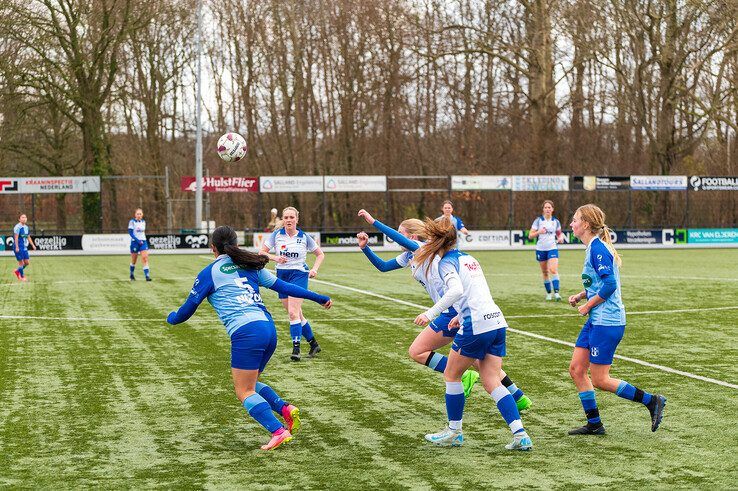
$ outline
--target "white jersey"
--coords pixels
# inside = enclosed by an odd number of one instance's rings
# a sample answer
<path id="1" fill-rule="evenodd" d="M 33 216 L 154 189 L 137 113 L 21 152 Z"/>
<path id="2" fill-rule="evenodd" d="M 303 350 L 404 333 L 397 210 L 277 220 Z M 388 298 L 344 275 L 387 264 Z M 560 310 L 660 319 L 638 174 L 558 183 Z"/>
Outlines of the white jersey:
<path id="1" fill-rule="evenodd" d="M 263 243 L 270 251 L 274 250 L 277 255 L 288 259 L 284 264 L 276 263 L 276 269 L 287 270 L 296 270 L 309 271 L 306 261 L 307 253 L 315 251 L 319 247 L 313 239 L 298 228 L 297 233 L 293 236 L 288 235 L 285 229 L 276 230 L 265 239 Z"/>
<path id="2" fill-rule="evenodd" d="M 490 331 L 507 327 L 506 321 L 501 311 L 492 298 L 488 285 L 481 267 L 477 260 L 468 254 L 454 249 L 445 254 L 439 263 L 439 273 L 445 284 L 446 291 L 454 291 L 461 287 L 464 291 L 456 305 L 461 323 L 459 334 L 469 334 L 476 335 Z M 445 307 L 437 304 L 433 309 Z"/>
<path id="3" fill-rule="evenodd" d="M 540 216 L 535 219 L 530 229 L 539 230 L 544 227 L 547 231 L 537 236 L 536 250 L 543 251 L 553 250 L 557 248 L 556 236 L 562 230 L 561 225 L 558 219 L 554 217 L 547 220 L 544 216 Z"/>
<path id="4" fill-rule="evenodd" d="M 434 256 L 430 271 L 426 274 L 426 266 L 413 263 L 413 253 L 408 251 L 403 253 L 396 257 L 396 261 L 401 267 L 405 268 L 410 267 L 414 279 L 420 283 L 427 292 L 434 303 L 438 302 L 445 292 L 445 286 L 439 274 L 438 267 L 440 260 L 439 256 Z M 424 244 L 416 241 L 420 247 Z M 446 313 L 448 309 L 443 312 Z"/>
<path id="5" fill-rule="evenodd" d="M 137 240 L 142 241 L 146 241 L 146 236 L 145 232 L 146 228 L 146 223 L 144 219 L 139 220 L 131 219 L 128 225 L 128 229 L 132 229 L 133 233 Z"/>

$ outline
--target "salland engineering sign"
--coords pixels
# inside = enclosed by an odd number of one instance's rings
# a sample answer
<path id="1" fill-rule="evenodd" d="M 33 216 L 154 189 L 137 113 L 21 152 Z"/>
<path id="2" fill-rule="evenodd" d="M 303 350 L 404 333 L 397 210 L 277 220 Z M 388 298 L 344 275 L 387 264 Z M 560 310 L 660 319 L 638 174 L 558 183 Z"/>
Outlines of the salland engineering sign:
<path id="1" fill-rule="evenodd" d="M 451 190 L 498 190 L 503 191 L 512 189 L 512 176 L 478 175 L 459 175 L 455 176 L 451 176 Z"/>
<path id="2" fill-rule="evenodd" d="M 723 190 L 734 191 L 738 190 L 738 177 L 734 176 L 691 176 L 689 179 L 689 189 L 692 191 L 712 191 Z"/>
<path id="3" fill-rule="evenodd" d="M 323 176 L 262 176 L 260 179 L 260 191 L 264 193 L 301 192 L 324 192 Z"/>
<path id="4" fill-rule="evenodd" d="M 64 176 L 62 177 L 0 177 L 0 194 L 24 194 L 77 193 L 100 192 L 100 176 Z"/>
<path id="5" fill-rule="evenodd" d="M 518 175 L 513 177 L 512 186 L 512 191 L 569 191 L 569 176 L 561 175 L 546 176 L 538 175 Z"/>
<path id="6" fill-rule="evenodd" d="M 202 187 L 204 192 L 258 192 L 258 177 L 235 177 L 211 176 L 202 178 Z M 181 179 L 181 190 L 195 192 L 196 180 L 194 176 L 183 176 Z"/>
<path id="7" fill-rule="evenodd" d="M 631 188 L 635 190 L 687 190 L 687 176 L 679 176 L 657 175 L 650 176 L 638 175 L 633 175 L 630 179 Z"/>
<path id="8" fill-rule="evenodd" d="M 359 176 L 333 175 L 333 176 L 326 175 L 324 178 L 324 186 L 325 192 L 385 192 L 387 189 L 387 178 L 383 175 Z"/>

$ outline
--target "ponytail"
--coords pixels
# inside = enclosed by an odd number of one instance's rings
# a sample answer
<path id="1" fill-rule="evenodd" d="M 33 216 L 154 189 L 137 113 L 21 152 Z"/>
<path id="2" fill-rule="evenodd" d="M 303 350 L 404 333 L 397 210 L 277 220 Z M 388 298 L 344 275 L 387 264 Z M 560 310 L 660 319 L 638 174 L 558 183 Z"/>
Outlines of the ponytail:
<path id="1" fill-rule="evenodd" d="M 611 229 L 607 225 L 603 225 L 603 226 L 598 235 L 601 240 L 602 240 L 613 255 L 614 260 L 618 267 L 621 267 L 622 263 L 621 257 L 614 247 L 612 240 L 611 233 Z"/>
<path id="2" fill-rule="evenodd" d="M 457 237 L 456 229 L 451 223 L 449 219 L 444 217 L 437 221 L 429 218 L 425 218 L 422 234 L 428 241 L 419 249 L 414 253 L 413 262 L 418 266 L 426 263 L 426 273 L 427 275 L 430 271 L 434 256 L 438 255 L 442 256 L 456 245 Z"/>
<path id="3" fill-rule="evenodd" d="M 219 254 L 227 254 L 235 265 L 242 269 L 257 270 L 263 269 L 269 261 L 269 257 L 238 248 L 237 242 L 237 236 L 234 229 L 228 226 L 221 226 L 216 228 L 211 237 L 211 242 Z"/>

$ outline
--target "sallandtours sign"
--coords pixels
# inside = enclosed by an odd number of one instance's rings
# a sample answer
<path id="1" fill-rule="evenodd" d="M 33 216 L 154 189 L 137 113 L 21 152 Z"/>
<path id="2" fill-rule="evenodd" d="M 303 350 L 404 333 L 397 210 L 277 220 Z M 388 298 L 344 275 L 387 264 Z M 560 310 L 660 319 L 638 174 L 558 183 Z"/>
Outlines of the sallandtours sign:
<path id="1" fill-rule="evenodd" d="M 188 249 L 205 249 L 209 247 L 209 238 L 207 234 L 156 234 L 147 236 L 150 249 L 161 250 Z"/>
<path id="2" fill-rule="evenodd" d="M 664 191 L 677 190 L 687 190 L 687 176 L 654 175 L 650 176 L 640 175 L 634 175 L 630 177 L 630 185 L 633 190 L 660 190 Z"/>
<path id="3" fill-rule="evenodd" d="M 61 176 L 59 177 L 0 177 L 0 194 L 45 194 L 68 193 L 79 193 L 100 192 L 100 176 Z"/>
<path id="4" fill-rule="evenodd" d="M 630 186 L 630 177 L 624 176 L 573 176 L 571 180 L 571 190 L 578 190 L 593 191 L 600 190 L 627 190 Z"/>
<path id="5" fill-rule="evenodd" d="M 204 192 L 258 192 L 258 177 L 220 176 L 202 177 L 202 187 Z M 183 176 L 181 179 L 181 190 L 194 192 L 196 185 L 196 178 L 193 176 Z"/>
<path id="6" fill-rule="evenodd" d="M 691 176 L 689 179 L 689 189 L 693 191 L 719 191 L 721 190 L 734 191 L 738 190 L 738 176 Z"/>
<path id="7" fill-rule="evenodd" d="M 358 240 L 355 233 L 325 232 L 321 234 L 321 247 L 358 247 Z M 368 244 L 370 246 L 384 246 L 384 237 L 382 233 L 373 232 L 371 233 L 367 233 L 369 237 Z"/>

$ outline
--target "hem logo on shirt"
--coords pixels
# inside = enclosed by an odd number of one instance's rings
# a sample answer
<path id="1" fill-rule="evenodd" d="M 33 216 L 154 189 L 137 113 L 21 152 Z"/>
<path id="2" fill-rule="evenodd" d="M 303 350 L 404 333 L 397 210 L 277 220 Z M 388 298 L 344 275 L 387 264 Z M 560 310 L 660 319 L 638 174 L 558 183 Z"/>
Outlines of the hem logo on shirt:
<path id="1" fill-rule="evenodd" d="M 592 278 L 588 275 L 586 274 L 582 274 L 582 281 L 583 285 L 585 288 L 589 288 L 592 284 L 593 282 Z"/>

